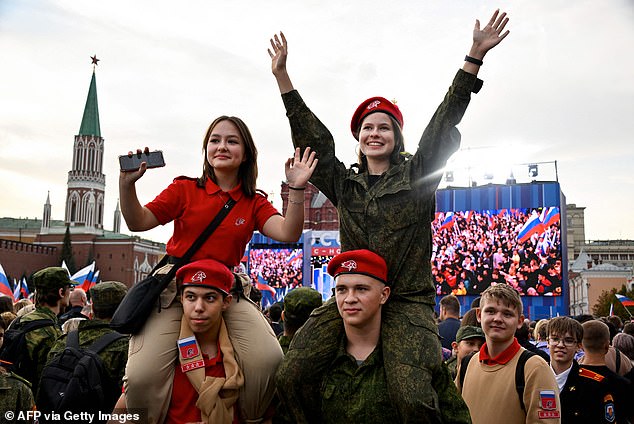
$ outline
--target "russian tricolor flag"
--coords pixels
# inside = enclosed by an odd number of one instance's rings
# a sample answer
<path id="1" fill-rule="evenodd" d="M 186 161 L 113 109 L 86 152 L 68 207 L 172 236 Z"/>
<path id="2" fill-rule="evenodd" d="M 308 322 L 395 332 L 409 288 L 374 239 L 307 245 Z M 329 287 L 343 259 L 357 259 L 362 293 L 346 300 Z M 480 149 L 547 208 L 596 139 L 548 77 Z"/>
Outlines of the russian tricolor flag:
<path id="1" fill-rule="evenodd" d="M 545 229 L 552 225 L 560 221 L 560 215 L 559 208 L 557 207 L 550 207 L 546 213 L 544 218 L 542 222 Z"/>
<path id="2" fill-rule="evenodd" d="M 78 271 L 70 277 L 70 280 L 75 281 L 77 285 L 81 285 L 88 284 L 89 285 L 92 280 L 93 275 L 95 266 L 95 260 L 91 264 L 85 267 Z"/>
<path id="3" fill-rule="evenodd" d="M 616 297 L 621 303 L 624 307 L 634 307 L 634 300 L 631 299 L 625 296 L 619 294 L 615 294 Z"/>
<path id="4" fill-rule="evenodd" d="M 520 230 L 517 237 L 519 243 L 523 243 L 530 239 L 531 236 L 536 233 L 541 233 L 543 230 L 543 225 L 537 212 L 533 211 L 533 212 L 527 221 L 524 225 Z"/>
<path id="5" fill-rule="evenodd" d="M 13 298 L 14 294 L 3 267 L 0 264 L 0 294 L 3 294 L 9 296 Z"/>
<path id="6" fill-rule="evenodd" d="M 440 227 L 439 226 L 439 230 L 452 228 L 451 227 L 454 225 L 455 221 L 455 216 L 453 212 L 447 212 L 443 221 Z"/>

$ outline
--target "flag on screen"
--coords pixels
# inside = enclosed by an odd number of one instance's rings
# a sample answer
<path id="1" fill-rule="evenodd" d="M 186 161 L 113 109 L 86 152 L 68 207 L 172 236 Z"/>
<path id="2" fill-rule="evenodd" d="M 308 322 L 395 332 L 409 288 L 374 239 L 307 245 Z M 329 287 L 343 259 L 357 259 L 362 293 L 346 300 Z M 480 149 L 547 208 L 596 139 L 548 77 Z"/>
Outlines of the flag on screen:
<path id="1" fill-rule="evenodd" d="M 276 292 L 274 288 L 269 285 L 267 281 L 263 278 L 261 274 L 258 274 L 256 285 L 256 286 L 264 295 L 265 291 L 271 293 L 274 297 L 276 294 Z"/>
<path id="2" fill-rule="evenodd" d="M 13 291 L 10 284 L 8 280 L 5 272 L 2 266 L 0 264 L 0 294 L 3 294 L 9 296 L 13 298 Z"/>
<path id="3" fill-rule="evenodd" d="M 519 243 L 523 243 L 530 239 L 531 236 L 536 233 L 541 233 L 543 229 L 543 225 L 537 212 L 533 211 L 533 212 L 527 221 L 520 230 L 517 237 Z"/>
<path id="4" fill-rule="evenodd" d="M 299 260 L 300 262 L 302 259 L 303 255 L 303 251 L 300 249 L 294 249 L 288 257 L 287 256 L 286 263 L 288 264 L 292 264 Z"/>
<path id="5" fill-rule="evenodd" d="M 560 215 L 559 208 L 557 207 L 550 207 L 547 211 L 543 220 L 542 221 L 544 228 L 547 228 L 552 225 L 556 223 L 560 220 Z"/>
<path id="6" fill-rule="evenodd" d="M 455 216 L 453 212 L 447 212 L 443 221 L 440 227 L 439 226 L 439 230 L 452 228 L 451 227 L 454 225 L 455 221 Z"/>

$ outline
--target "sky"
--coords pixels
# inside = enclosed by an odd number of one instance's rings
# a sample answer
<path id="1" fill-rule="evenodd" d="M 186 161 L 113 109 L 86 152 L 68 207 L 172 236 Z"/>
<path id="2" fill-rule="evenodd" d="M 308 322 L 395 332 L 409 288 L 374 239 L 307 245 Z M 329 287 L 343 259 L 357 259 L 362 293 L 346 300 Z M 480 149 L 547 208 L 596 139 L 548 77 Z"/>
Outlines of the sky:
<path id="1" fill-rule="evenodd" d="M 630 0 L 518 0 L 511 2 L 453 0 L 401 1 L 355 0 L 189 1 L 0 0 L 0 179 L 2 186 L 0 216 L 41 218 L 46 197 L 50 194 L 53 219 L 63 220 L 68 175 L 71 165 L 74 136 L 78 133 L 93 68 L 90 55 L 100 59 L 96 72 L 101 131 L 105 141 L 104 170 L 106 177 L 104 227 L 111 230 L 118 197 L 118 155 L 145 146 L 163 151 L 167 167 L 149 170 L 136 186 L 141 203 L 149 202 L 178 175 L 198 176 L 202 169 L 202 139 L 209 123 L 218 115 L 238 115 L 248 124 L 259 150 L 259 186 L 281 210 L 280 185 L 284 178 L 284 162 L 292 153 L 291 134 L 267 54 L 270 37 L 281 30 L 289 41 L 288 71 L 306 103 L 335 136 L 337 156 L 347 164 L 355 162 L 356 143 L 349 131 L 349 119 L 361 100 L 377 95 L 396 100 L 404 115 L 406 148 L 411 152 L 470 48 L 476 18 L 485 26 L 496 7 L 508 13 L 510 35 L 486 56 L 478 77 L 484 80 L 484 89 L 474 96 L 460 126 L 463 146 L 447 163 L 456 178 L 454 185 L 505 181 L 512 171 L 518 182 L 529 182 L 526 163 L 539 163 L 540 179 L 559 181 L 567 202 L 585 207 L 586 240 L 634 239 L 634 57 L 630 51 L 634 40 L 634 3 Z M 165 243 L 171 234 L 171 224 L 139 235 Z M 122 232 L 130 233 L 122 222 Z"/>

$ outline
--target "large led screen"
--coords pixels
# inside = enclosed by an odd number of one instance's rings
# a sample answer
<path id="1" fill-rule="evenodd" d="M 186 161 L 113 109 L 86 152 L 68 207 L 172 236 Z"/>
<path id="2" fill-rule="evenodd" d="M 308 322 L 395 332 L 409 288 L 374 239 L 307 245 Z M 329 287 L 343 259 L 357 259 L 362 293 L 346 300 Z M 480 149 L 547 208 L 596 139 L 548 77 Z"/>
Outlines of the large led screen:
<path id="1" fill-rule="evenodd" d="M 558 207 L 542 207 L 544 208 L 437 212 L 433 225 L 432 275 L 435 281 L 437 295 L 478 295 L 489 286 L 497 284 L 509 284 L 523 296 L 559 296 L 562 292 L 562 252 L 560 212 Z"/>
<path id="2" fill-rule="evenodd" d="M 263 295 L 262 307 L 265 308 L 269 304 L 281 301 L 289 290 L 302 285 L 303 250 L 300 248 L 291 249 L 285 248 L 280 249 L 272 248 L 251 248 L 249 251 L 248 265 L 249 275 Z"/>

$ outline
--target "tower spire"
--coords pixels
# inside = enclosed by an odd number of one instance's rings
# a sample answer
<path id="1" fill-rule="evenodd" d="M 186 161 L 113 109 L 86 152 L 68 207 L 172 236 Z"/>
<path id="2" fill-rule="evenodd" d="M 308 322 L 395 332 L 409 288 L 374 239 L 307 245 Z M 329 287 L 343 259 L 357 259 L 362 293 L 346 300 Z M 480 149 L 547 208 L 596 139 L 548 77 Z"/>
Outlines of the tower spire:
<path id="1" fill-rule="evenodd" d="M 96 59 L 96 55 L 91 57 L 93 66 L 93 72 L 82 120 L 78 135 L 96 136 L 101 137 L 100 128 L 97 95 L 95 70 L 97 63 L 100 59 Z"/>

